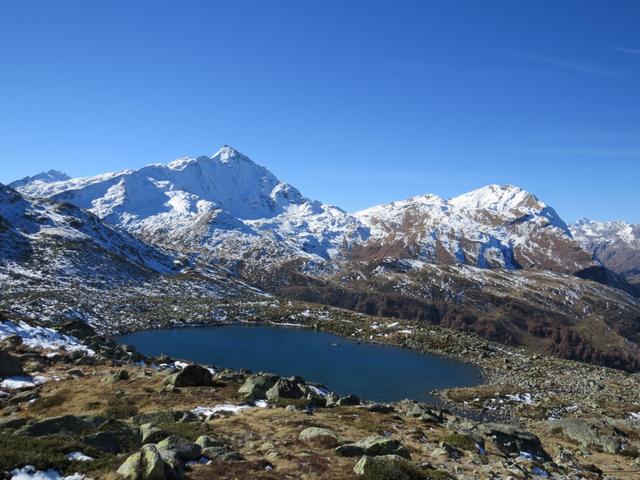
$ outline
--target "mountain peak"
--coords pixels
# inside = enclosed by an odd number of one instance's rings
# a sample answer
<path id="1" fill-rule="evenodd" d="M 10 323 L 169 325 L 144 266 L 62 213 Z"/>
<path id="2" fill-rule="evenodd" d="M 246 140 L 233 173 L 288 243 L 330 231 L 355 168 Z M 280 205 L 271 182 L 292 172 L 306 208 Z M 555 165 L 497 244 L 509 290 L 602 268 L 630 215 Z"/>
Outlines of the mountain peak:
<path id="1" fill-rule="evenodd" d="M 224 163 L 228 163 L 232 159 L 238 158 L 248 160 L 246 156 L 234 148 L 226 144 L 211 157 L 216 158 L 220 160 L 220 161 Z"/>
<path id="2" fill-rule="evenodd" d="M 10 183 L 8 186 L 12 188 L 20 187 L 20 186 L 38 181 L 39 182 L 50 183 L 69 180 L 71 177 L 64 173 L 60 171 L 54 169 L 50 169 L 50 170 L 42 172 L 32 176 L 28 176 Z"/>
<path id="3" fill-rule="evenodd" d="M 485 209 L 500 212 L 504 212 L 519 208 L 542 208 L 547 207 L 535 195 L 516 186 L 508 184 L 503 185 L 491 184 L 458 196 L 449 200 L 449 203 L 458 207 L 473 209 Z"/>

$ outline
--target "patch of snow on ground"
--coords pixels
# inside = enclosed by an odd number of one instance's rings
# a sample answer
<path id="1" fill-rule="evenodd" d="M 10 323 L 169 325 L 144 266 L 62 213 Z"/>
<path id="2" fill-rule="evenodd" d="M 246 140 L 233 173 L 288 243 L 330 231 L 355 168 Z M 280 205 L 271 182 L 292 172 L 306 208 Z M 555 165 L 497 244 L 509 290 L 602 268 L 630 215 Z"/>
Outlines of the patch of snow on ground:
<path id="1" fill-rule="evenodd" d="M 4 388 L 10 390 L 16 390 L 23 389 L 32 388 L 45 382 L 47 379 L 46 377 L 38 376 L 33 377 L 27 376 L 15 376 L 13 377 L 9 377 L 0 382 L 0 388 Z"/>
<path id="2" fill-rule="evenodd" d="M 79 451 L 74 451 L 67 454 L 67 459 L 73 461 L 78 461 L 83 462 L 95 460 L 93 458 L 87 455 L 86 455 Z"/>
<path id="3" fill-rule="evenodd" d="M 76 473 L 69 476 L 62 476 L 56 471 L 52 469 L 45 471 L 39 471 L 35 469 L 35 467 L 29 465 L 22 468 L 11 471 L 11 480 L 84 480 L 86 476 Z"/>
<path id="4" fill-rule="evenodd" d="M 0 325 L 0 340 L 13 335 L 17 335 L 21 337 L 25 345 L 30 347 L 41 348 L 47 350 L 56 350 L 62 348 L 68 351 L 83 351 L 92 356 L 95 352 L 80 343 L 75 337 L 62 334 L 52 329 L 38 326 L 32 326 L 23 321 L 16 323 L 9 321 L 3 321 Z"/>
<path id="5" fill-rule="evenodd" d="M 199 406 L 192 410 L 193 413 L 199 416 L 207 417 L 213 414 L 225 413 L 236 414 L 243 410 L 250 408 L 266 408 L 268 404 L 265 400 L 258 400 L 251 404 L 238 405 L 230 404 L 220 404 L 210 407 Z"/>

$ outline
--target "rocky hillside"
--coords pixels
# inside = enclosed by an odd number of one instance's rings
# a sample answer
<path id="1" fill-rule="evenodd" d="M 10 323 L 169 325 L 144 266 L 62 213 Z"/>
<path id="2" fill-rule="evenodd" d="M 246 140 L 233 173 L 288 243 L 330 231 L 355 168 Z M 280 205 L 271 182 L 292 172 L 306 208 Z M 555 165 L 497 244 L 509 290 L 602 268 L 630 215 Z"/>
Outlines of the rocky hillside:
<path id="1" fill-rule="evenodd" d="M 630 283 L 640 287 L 640 225 L 635 225 L 620 221 L 608 222 L 601 222 L 585 219 L 581 219 L 569 227 L 575 239 L 581 244 L 584 249 L 593 253 L 594 257 L 611 270 L 621 275 Z"/>
<path id="2" fill-rule="evenodd" d="M 188 259 L 147 244 L 117 228 L 103 223 L 96 215 L 70 204 L 43 199 L 26 198 L 14 190 L 0 184 L 0 318 L 15 317 L 35 317 L 44 320 L 61 321 L 71 318 L 81 318 L 95 325 L 111 324 L 111 329 L 120 322 L 130 322 L 133 316 L 143 317 L 145 298 L 179 299 L 182 304 L 190 304 L 194 298 L 204 297 L 209 300 L 243 297 L 260 297 L 264 294 L 233 277 L 229 271 L 210 265 L 200 265 Z M 200 318 L 198 311 L 191 314 L 194 319 Z"/>

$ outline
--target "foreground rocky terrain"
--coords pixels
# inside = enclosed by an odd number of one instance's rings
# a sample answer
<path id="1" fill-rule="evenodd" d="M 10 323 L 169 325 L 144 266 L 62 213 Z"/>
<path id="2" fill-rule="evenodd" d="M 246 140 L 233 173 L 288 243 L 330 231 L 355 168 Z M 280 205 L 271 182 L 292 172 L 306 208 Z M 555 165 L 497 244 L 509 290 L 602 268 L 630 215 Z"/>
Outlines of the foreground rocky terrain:
<path id="1" fill-rule="evenodd" d="M 636 478 L 640 473 L 640 378 L 624 372 L 536 354 L 493 343 L 474 335 L 412 321 L 396 321 L 307 304 L 267 302 L 252 307 L 229 304 L 226 309 L 249 321 L 292 324 L 323 329 L 362 341 L 389 343 L 461 359 L 482 366 L 485 376 L 483 385 L 437 392 L 442 400 L 437 406 L 410 401 L 381 405 L 351 396 L 340 397 L 309 379 L 193 365 L 166 357 L 145 358 L 129 346 L 117 345 L 78 320 L 51 329 L 30 320 L 3 320 L 1 331 L 1 376 L 0 467 L 11 478 L 31 478 L 48 471 L 46 478 L 200 478 L 320 478 L 411 479 Z"/>

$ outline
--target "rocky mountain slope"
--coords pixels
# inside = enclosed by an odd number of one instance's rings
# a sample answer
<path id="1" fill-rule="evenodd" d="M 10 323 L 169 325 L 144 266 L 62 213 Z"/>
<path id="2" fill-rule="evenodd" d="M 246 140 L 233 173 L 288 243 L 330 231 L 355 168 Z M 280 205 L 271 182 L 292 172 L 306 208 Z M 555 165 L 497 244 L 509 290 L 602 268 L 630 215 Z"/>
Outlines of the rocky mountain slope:
<path id="1" fill-rule="evenodd" d="M 581 219 L 569 227 L 573 236 L 580 244 L 605 266 L 611 270 L 623 276 L 627 281 L 640 287 L 640 225 L 635 225 L 620 221 L 606 222 L 601 222 L 585 219 Z"/>
<path id="2" fill-rule="evenodd" d="M 411 258 L 439 264 L 463 264 L 486 268 L 503 268 L 512 269 L 527 268 L 572 273 L 595 264 L 590 255 L 574 241 L 567 226 L 552 208 L 543 203 L 532 194 L 514 186 L 491 185 L 448 200 L 432 195 L 425 195 L 374 207 L 358 212 L 354 215 L 371 229 L 371 239 L 355 250 L 356 257 L 366 259 L 381 259 L 387 257 Z"/>

